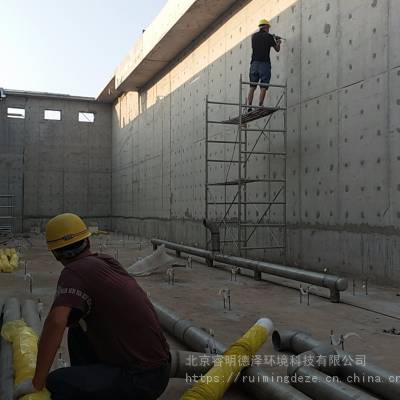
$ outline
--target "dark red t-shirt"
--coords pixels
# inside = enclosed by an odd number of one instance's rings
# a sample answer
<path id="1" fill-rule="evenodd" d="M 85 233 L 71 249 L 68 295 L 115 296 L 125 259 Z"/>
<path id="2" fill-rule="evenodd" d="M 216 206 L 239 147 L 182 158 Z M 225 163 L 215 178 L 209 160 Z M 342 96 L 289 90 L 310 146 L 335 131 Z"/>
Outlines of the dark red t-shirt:
<path id="1" fill-rule="evenodd" d="M 124 367 L 137 366 L 145 368 L 157 367 L 169 360 L 169 348 L 155 311 L 146 294 L 133 277 L 128 274 L 118 262 L 110 256 L 94 254 L 87 250 L 75 260 L 64 267 L 59 278 L 56 297 L 52 306 L 67 306 L 73 308 L 71 324 L 76 323 L 81 316 L 86 322 L 89 340 L 98 357 L 100 362 Z"/>

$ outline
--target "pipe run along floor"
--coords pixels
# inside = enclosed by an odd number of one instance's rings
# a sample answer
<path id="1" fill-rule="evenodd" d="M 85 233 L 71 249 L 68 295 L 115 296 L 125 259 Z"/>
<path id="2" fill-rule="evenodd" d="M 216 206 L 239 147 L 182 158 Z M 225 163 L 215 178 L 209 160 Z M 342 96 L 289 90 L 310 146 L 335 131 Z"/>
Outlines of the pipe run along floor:
<path id="1" fill-rule="evenodd" d="M 314 337 L 322 341 L 329 342 L 332 329 L 335 336 L 353 332 L 360 336 L 350 336 L 345 342 L 345 350 L 372 361 L 400 376 L 400 367 L 398 363 L 398 351 L 392 351 L 400 348 L 400 336 L 387 333 L 383 331 L 400 330 L 400 320 L 346 304 L 334 304 L 321 297 L 311 295 L 309 307 L 305 297 L 300 305 L 298 290 L 265 281 L 258 282 L 249 277 L 238 276 L 236 281 L 231 281 L 231 274 L 219 268 L 209 268 L 198 262 L 193 262 L 193 269 L 175 268 L 175 285 L 169 284 L 165 273 L 137 279 L 146 292 L 157 301 L 172 309 L 181 316 L 194 321 L 197 326 L 213 330 L 218 341 L 229 344 L 240 336 L 261 317 L 269 317 L 274 322 L 276 329 L 301 329 L 312 333 Z M 0 274 L 0 297 L 16 296 L 21 300 L 28 298 L 39 299 L 44 303 L 44 314 L 48 311 L 52 301 L 61 267 L 48 252 L 44 243 L 43 235 L 30 234 L 31 238 L 9 244 L 21 244 L 22 258 L 28 261 L 27 268 L 33 279 L 33 293 L 29 294 L 29 282 L 25 281 L 23 265 L 14 274 Z M 152 249 L 150 242 L 136 238 L 112 234 L 112 235 L 94 237 L 92 241 L 92 249 L 116 256 L 124 267 L 128 267 L 139 258 L 151 253 Z M 344 300 L 366 308 L 371 308 L 391 314 L 396 314 L 400 303 L 399 290 L 379 287 L 370 284 L 369 289 L 370 295 L 366 297 L 361 288 L 357 290 L 356 297 L 352 295 L 352 283 L 344 296 Z M 274 355 L 262 364 L 277 376 L 285 373 L 285 358 L 273 350 L 271 340 L 261 349 L 260 354 Z M 176 400 L 191 385 L 183 380 L 173 379 L 161 399 L 166 400 Z M 224 310 L 222 296 L 218 293 L 225 288 L 231 288 L 231 311 Z M 250 398 L 238 390 L 230 390 L 224 398 L 233 400 Z M 171 348 L 183 349 L 183 345 L 168 337 Z M 63 358 L 68 360 L 65 341 L 61 349 Z M 178 263 L 184 264 L 184 259 L 176 259 Z M 280 365 L 272 366 L 272 360 Z"/>

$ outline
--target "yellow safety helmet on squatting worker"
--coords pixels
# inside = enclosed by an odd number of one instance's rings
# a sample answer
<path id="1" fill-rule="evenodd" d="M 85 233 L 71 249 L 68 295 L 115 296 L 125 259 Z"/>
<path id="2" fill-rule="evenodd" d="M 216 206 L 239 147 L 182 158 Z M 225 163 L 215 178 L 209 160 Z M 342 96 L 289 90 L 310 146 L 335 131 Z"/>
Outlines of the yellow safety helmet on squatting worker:
<path id="1" fill-rule="evenodd" d="M 261 19 L 258 26 L 261 27 L 266 25 L 271 26 L 270 22 L 269 21 L 265 19 Z"/>
<path id="2" fill-rule="evenodd" d="M 74 244 L 78 245 L 78 243 L 84 241 L 79 247 L 83 247 L 87 246 L 87 241 L 83 240 L 90 237 L 91 234 L 83 220 L 77 215 L 70 213 L 63 213 L 49 220 L 46 226 L 46 238 L 48 249 L 56 253 L 63 252 L 63 256 L 70 258 L 76 253 Z M 68 252 L 69 248 L 73 251 Z"/>

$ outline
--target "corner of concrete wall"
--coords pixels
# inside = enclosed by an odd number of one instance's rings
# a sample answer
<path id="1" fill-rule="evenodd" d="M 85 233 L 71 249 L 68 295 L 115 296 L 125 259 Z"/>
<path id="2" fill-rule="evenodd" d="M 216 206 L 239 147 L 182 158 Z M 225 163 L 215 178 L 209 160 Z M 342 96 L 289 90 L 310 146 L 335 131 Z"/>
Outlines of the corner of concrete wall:
<path id="1" fill-rule="evenodd" d="M 15 230 L 19 232 L 29 230 L 34 226 L 42 227 L 46 220 L 61 212 L 73 212 L 98 223 L 101 227 L 108 228 L 111 214 L 111 105 L 93 102 L 29 95 L 10 95 L 0 102 L 0 194 L 11 194 L 15 196 Z M 9 107 L 25 108 L 25 119 L 7 118 L 7 111 Z M 61 111 L 61 121 L 44 120 L 44 109 Z M 92 112 L 96 115 L 94 123 L 78 122 L 78 112 Z"/>

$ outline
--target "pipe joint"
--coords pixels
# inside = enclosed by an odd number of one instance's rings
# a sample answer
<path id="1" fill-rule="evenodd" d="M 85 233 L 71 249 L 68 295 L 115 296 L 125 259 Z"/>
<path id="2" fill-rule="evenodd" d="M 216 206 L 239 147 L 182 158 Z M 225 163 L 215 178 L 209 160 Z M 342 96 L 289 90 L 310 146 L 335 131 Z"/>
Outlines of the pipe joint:
<path id="1" fill-rule="evenodd" d="M 203 219 L 203 225 L 210 231 L 211 235 L 211 248 L 212 252 L 219 253 L 220 251 L 220 227 L 218 223 L 205 219 Z"/>

